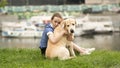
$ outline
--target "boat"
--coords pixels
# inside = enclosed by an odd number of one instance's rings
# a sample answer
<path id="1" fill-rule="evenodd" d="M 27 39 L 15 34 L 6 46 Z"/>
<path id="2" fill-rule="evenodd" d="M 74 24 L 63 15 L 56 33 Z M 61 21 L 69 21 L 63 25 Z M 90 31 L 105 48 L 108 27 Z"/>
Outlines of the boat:
<path id="1" fill-rule="evenodd" d="M 83 18 L 76 18 L 76 27 L 75 36 L 81 36 L 85 35 L 92 34 L 94 33 L 95 29 L 94 25 L 91 24 L 91 22 L 89 22 L 87 16 Z"/>
<path id="2" fill-rule="evenodd" d="M 30 22 L 43 23 L 45 24 L 50 23 L 51 17 L 51 16 L 42 15 L 44 16 L 37 15 L 39 16 L 32 16 L 29 20 Z"/>
<path id="3" fill-rule="evenodd" d="M 42 36 L 42 35 L 44 24 L 41 25 L 41 29 L 39 25 L 39 28 L 34 25 L 30 24 L 31 23 L 22 22 L 20 23 L 8 23 L 5 25 L 4 26 L 2 30 L 2 37 L 12 37 L 16 38 L 14 37 L 19 38 L 37 38 Z"/>
<path id="4" fill-rule="evenodd" d="M 110 17 L 108 16 L 92 16 L 94 17 L 90 17 L 90 21 L 91 21 L 95 28 L 95 33 L 99 34 L 112 33 L 114 29 L 113 27 L 113 23 Z"/>
<path id="5" fill-rule="evenodd" d="M 79 36 L 91 34 L 95 34 L 108 33 L 112 33 L 113 29 L 113 25 L 110 17 L 106 16 L 91 16 L 87 15 L 84 17 L 80 18 L 76 18 L 76 23 L 77 21 L 75 36 Z"/>

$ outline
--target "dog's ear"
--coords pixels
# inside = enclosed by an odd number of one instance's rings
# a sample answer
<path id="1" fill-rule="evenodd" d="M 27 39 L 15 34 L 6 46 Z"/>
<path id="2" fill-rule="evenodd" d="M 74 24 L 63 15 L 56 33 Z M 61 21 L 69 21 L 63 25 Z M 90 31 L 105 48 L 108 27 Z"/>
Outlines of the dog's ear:
<path id="1" fill-rule="evenodd" d="M 74 23 L 77 24 L 76 19 L 72 19 L 76 22 Z"/>
<path id="2" fill-rule="evenodd" d="M 65 28 L 66 20 L 63 20 L 60 25 L 61 25 L 62 28 Z"/>

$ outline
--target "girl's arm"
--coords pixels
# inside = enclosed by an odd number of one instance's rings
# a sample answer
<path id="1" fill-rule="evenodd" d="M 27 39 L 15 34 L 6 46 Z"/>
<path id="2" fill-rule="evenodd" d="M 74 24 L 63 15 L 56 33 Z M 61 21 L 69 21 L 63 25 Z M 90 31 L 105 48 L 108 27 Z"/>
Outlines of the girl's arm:
<path id="1" fill-rule="evenodd" d="M 66 32 L 65 30 L 61 30 L 60 32 L 55 35 L 53 34 L 55 33 L 51 32 L 48 34 L 49 41 L 53 43 L 57 43 L 62 37 Z"/>

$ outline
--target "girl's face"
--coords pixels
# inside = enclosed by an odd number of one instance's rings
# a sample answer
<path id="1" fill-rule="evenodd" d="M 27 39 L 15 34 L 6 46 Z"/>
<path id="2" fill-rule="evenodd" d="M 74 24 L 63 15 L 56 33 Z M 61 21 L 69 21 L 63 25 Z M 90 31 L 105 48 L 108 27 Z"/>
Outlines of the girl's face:
<path id="1" fill-rule="evenodd" d="M 54 17 L 52 21 L 53 28 L 55 28 L 61 23 L 62 19 L 58 17 Z"/>

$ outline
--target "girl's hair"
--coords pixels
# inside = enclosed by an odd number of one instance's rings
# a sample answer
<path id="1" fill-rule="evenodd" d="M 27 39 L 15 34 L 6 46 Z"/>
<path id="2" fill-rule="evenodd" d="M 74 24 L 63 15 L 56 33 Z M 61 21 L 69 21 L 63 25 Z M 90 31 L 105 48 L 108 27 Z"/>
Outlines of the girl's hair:
<path id="1" fill-rule="evenodd" d="M 51 18 L 52 21 L 54 18 L 54 17 L 58 17 L 62 19 L 62 17 L 60 13 L 54 13 L 52 17 Z"/>

